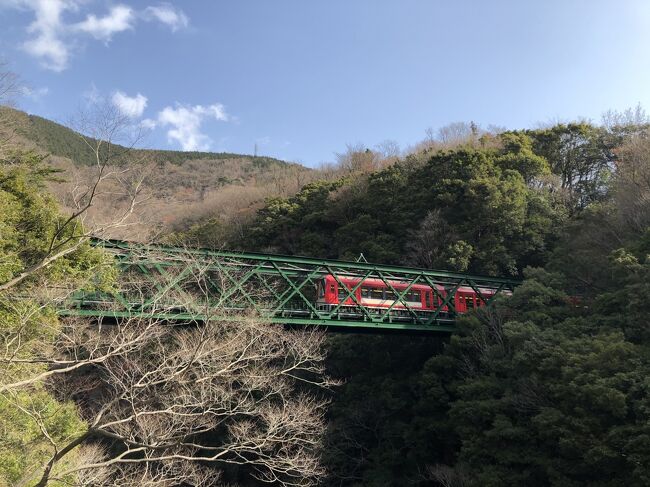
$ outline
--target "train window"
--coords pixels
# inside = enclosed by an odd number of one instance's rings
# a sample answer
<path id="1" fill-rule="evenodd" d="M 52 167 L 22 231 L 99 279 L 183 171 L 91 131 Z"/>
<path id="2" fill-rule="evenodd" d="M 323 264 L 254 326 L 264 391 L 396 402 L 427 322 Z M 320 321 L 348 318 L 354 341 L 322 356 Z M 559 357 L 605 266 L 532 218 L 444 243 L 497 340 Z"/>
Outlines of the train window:
<path id="1" fill-rule="evenodd" d="M 425 291 L 425 303 L 426 307 L 430 308 L 432 305 L 431 292 L 427 291 L 426 293 Z"/>
<path id="2" fill-rule="evenodd" d="M 385 298 L 383 298 L 387 300 L 394 301 L 396 298 L 396 296 L 394 291 L 387 289 L 385 291 Z"/>
<path id="3" fill-rule="evenodd" d="M 483 295 L 482 299 L 479 300 L 478 296 L 477 299 L 477 304 L 479 304 L 481 306 L 486 306 L 488 301 L 492 299 L 494 295 L 492 294 L 483 294 Z"/>
<path id="4" fill-rule="evenodd" d="M 372 299 L 376 299 L 383 300 L 383 289 L 377 288 L 372 288 L 371 291 L 371 297 Z"/>
<path id="5" fill-rule="evenodd" d="M 419 291 L 412 291 L 408 293 L 406 300 L 410 302 L 414 302 L 419 303 L 421 302 L 421 292 Z"/>
<path id="6" fill-rule="evenodd" d="M 335 293 L 335 286 L 334 284 L 330 284 L 330 293 Z"/>
<path id="7" fill-rule="evenodd" d="M 361 290 L 361 294 L 362 298 L 366 298 L 366 299 L 371 297 L 371 290 L 370 288 L 362 287 Z"/>
<path id="8" fill-rule="evenodd" d="M 345 300 L 348 294 L 348 290 L 346 287 L 340 286 L 339 287 L 338 296 L 339 300 Z"/>
<path id="9" fill-rule="evenodd" d="M 473 296 L 464 296 L 466 309 L 470 309 L 474 308 L 474 301 Z"/>

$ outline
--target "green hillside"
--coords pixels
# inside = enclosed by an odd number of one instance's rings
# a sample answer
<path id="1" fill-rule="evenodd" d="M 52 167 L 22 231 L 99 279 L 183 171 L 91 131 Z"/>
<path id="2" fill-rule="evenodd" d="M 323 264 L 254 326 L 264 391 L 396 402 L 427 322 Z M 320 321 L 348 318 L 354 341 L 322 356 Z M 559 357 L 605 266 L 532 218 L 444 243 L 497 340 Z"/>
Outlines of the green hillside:
<path id="1" fill-rule="evenodd" d="M 217 215 L 220 221 L 229 222 L 233 219 L 245 219 L 270 196 L 294 194 L 304 184 L 318 177 L 318 172 L 299 164 L 282 161 L 274 158 L 227 153 L 170 151 L 153 149 L 131 149 L 113 144 L 109 166 L 127 168 L 128 178 L 141 179 L 144 204 L 138 207 L 136 217 L 140 223 L 126 228 L 123 233 L 113 234 L 114 238 L 143 239 L 164 229 L 185 229 L 206 214 Z M 34 150 L 40 155 L 51 155 L 45 161 L 62 173 L 62 184 L 50 183 L 50 189 L 59 203 L 65 205 L 69 200 L 72 189 L 69 181 L 87 181 L 96 177 L 95 156 L 91 148 L 95 145 L 93 139 L 85 138 L 70 128 L 43 118 L 10 108 L 0 107 L 0 140 L 8 139 L 15 148 L 21 150 Z M 91 217 L 101 222 L 111 218 L 121 207 L 126 181 L 110 177 L 104 184 L 103 200 L 93 208 Z"/>
<path id="2" fill-rule="evenodd" d="M 5 107 L 0 107 L 0 112 L 6 114 L 8 118 L 14 122 L 16 133 L 25 139 L 32 142 L 38 147 L 51 155 L 68 158 L 78 165 L 89 165 L 94 161 L 92 152 L 77 132 L 63 125 L 39 116 L 26 113 Z M 145 154 L 151 162 L 167 162 L 179 165 L 192 160 L 220 160 L 246 158 L 251 162 L 253 168 L 263 170 L 275 166 L 285 166 L 290 163 L 269 157 L 221 152 L 179 151 L 150 149 L 138 149 L 133 156 L 137 158 Z M 127 149 L 118 145 L 116 149 Z"/>
<path id="3" fill-rule="evenodd" d="M 458 320 L 459 331 L 448 340 L 419 336 L 331 335 L 328 369 L 345 383 L 332 395 L 325 457 L 330 476 L 322 484 L 333 487 L 548 486 L 650 486 L 648 383 L 650 348 L 647 297 L 650 291 L 650 142 L 646 124 L 604 128 L 583 122 L 476 137 L 451 150 L 431 150 L 411 155 L 382 170 L 366 173 L 353 173 L 337 181 L 315 181 L 292 196 L 271 199 L 242 230 L 237 229 L 227 247 L 352 260 L 362 253 L 370 261 L 481 274 L 514 275 L 525 279 L 510 298 Z M 193 227 L 188 239 L 209 245 L 215 228 L 210 222 Z"/>

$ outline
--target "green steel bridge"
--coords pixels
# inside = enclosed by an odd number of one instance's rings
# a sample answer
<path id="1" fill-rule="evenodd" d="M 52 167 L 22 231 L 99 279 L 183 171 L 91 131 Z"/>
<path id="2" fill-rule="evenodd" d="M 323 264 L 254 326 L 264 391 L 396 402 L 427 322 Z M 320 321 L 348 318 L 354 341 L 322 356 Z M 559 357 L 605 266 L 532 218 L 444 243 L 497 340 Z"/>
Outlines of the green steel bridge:
<path id="1" fill-rule="evenodd" d="M 179 322 L 204 321 L 229 314 L 253 311 L 273 322 L 290 325 L 314 325 L 342 329 L 406 330 L 450 333 L 453 329 L 457 313 L 454 306 L 456 291 L 471 288 L 487 306 L 497 295 L 514 290 L 517 280 L 396 266 L 255 253 L 243 253 L 140 244 L 111 240 L 95 240 L 92 244 L 113 255 L 120 273 L 118 288 L 107 292 L 76 291 L 59 311 L 65 315 L 119 318 L 142 317 Z M 367 280 L 380 281 L 395 294 L 391 305 L 380 309 L 363 306 L 357 296 L 357 289 Z M 335 305 L 317 304 L 316 283 L 328 275 L 333 277 L 347 296 Z M 430 286 L 440 303 L 435 310 L 424 312 L 406 298 L 414 285 Z M 357 279 L 359 284 L 346 286 L 341 280 Z"/>

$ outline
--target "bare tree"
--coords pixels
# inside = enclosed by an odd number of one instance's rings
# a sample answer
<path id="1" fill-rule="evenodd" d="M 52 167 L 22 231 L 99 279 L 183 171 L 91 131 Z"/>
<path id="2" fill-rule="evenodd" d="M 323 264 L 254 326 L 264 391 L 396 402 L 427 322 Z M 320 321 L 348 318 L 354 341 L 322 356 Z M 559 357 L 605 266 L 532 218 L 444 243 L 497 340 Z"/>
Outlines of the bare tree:
<path id="1" fill-rule="evenodd" d="M 21 92 L 20 79 L 17 74 L 11 71 L 7 63 L 0 61 L 0 106 L 4 105 L 7 106 L 12 106 L 15 101 L 15 99 Z"/>
<path id="2" fill-rule="evenodd" d="M 443 487 L 464 487 L 470 484 L 470 479 L 466 472 L 464 472 L 461 468 L 455 467 L 453 468 L 442 464 L 438 464 L 428 468 L 425 477 L 428 480 L 433 480 Z"/>
<path id="3" fill-rule="evenodd" d="M 364 146 L 363 144 L 358 144 L 354 145 L 348 144 L 346 147 L 346 151 L 342 153 L 336 153 L 337 163 L 340 168 L 348 172 L 371 172 L 379 168 L 379 158 L 377 154 Z"/>
<path id="4" fill-rule="evenodd" d="M 8 147 L 15 134 L 15 128 L 12 123 L 10 111 L 6 108 L 15 106 L 16 99 L 21 93 L 21 84 L 19 76 L 9 69 L 8 63 L 0 61 L 0 154 Z"/>
<path id="5" fill-rule="evenodd" d="M 650 124 L 650 118 L 644 108 L 639 103 L 633 108 L 628 108 L 622 111 L 608 110 L 602 115 L 601 120 L 602 126 L 611 132 L 633 133 L 642 130 L 647 129 Z"/>
<path id="6" fill-rule="evenodd" d="M 386 164 L 394 162 L 400 157 L 401 151 L 399 145 L 395 140 L 391 140 L 387 139 L 375 145 L 376 152 L 382 157 Z"/>
<path id="7" fill-rule="evenodd" d="M 436 129 L 430 127 L 425 130 L 425 139 L 406 151 L 408 153 L 413 153 L 453 149 L 458 147 L 467 145 L 472 146 L 478 143 L 484 144 L 486 142 L 495 143 L 491 141 L 485 136 L 494 135 L 504 130 L 494 126 L 489 126 L 487 131 L 474 122 L 454 122 Z"/>
<path id="8" fill-rule="evenodd" d="M 447 222 L 442 214 L 441 210 L 437 209 L 428 212 L 417 230 L 412 231 L 408 243 L 408 249 L 407 260 L 413 265 L 426 268 L 446 267 L 450 264 L 447 261 L 447 249 L 450 244 L 455 241 L 457 237 L 454 232 L 452 226 Z"/>
<path id="9" fill-rule="evenodd" d="M 54 344 L 31 346 L 26 335 L 34 308 L 15 302 L 13 312 L 26 323 L 2 335 L 0 393 L 27 414 L 50 442 L 51 451 L 47 459 L 27 472 L 19 484 L 43 486 L 54 480 L 79 485 L 213 485 L 224 465 L 239 465 L 249 470 L 254 478 L 283 485 L 312 485 L 324 472 L 319 460 L 325 403 L 314 389 L 334 385 L 324 374 L 323 335 L 313 330 L 290 331 L 250 314 L 235 314 L 208 304 L 208 270 L 188 256 L 184 257 L 194 271 L 184 290 L 160 296 L 151 315 L 163 314 L 170 307 L 182 306 L 203 316 L 203 320 L 175 325 L 151 318 L 134 318 L 111 322 L 103 320 L 93 324 L 86 319 L 66 318 Z M 55 441 L 38 409 L 21 406 L 17 395 L 45 383 L 62 400 L 75 400 L 86 423 L 84 430 L 62 441 Z M 123 295 L 145 295 L 153 284 L 127 280 Z M 66 296 L 49 289 L 40 299 L 45 305 Z M 229 281 L 211 271 L 210 280 Z"/>
<path id="10" fill-rule="evenodd" d="M 630 136 L 619 150 L 614 182 L 615 202 L 618 208 L 621 221 L 628 228 L 636 232 L 644 232 L 650 224 L 650 140 L 648 130 L 638 134 Z"/>
<path id="11" fill-rule="evenodd" d="M 426 130 L 426 141 L 433 145 L 436 144 L 444 148 L 449 148 L 464 144 L 476 142 L 478 138 L 483 132 L 477 124 L 473 122 L 468 123 L 464 122 L 454 122 L 441 127 L 436 130 L 430 128 Z"/>
<path id="12" fill-rule="evenodd" d="M 0 285 L 0 291 L 5 291 L 19 284 L 29 277 L 46 268 L 59 259 L 74 252 L 92 237 L 107 237 L 116 229 L 135 224 L 135 222 L 129 221 L 138 205 L 143 202 L 142 185 L 144 176 L 135 170 L 132 164 L 138 161 L 130 161 L 129 166 L 124 163 L 135 143 L 125 147 L 116 144 L 115 140 L 122 140 L 127 133 L 135 141 L 139 140 L 140 133 L 130 133 L 131 127 L 128 121 L 116 108 L 105 103 L 93 107 L 79 116 L 79 135 L 93 157 L 93 170 L 87 179 L 79 179 L 74 175 L 66 201 L 68 209 L 68 216 L 59 226 L 50 238 L 46 249 L 38 260 L 19 272 L 14 277 Z M 94 222 L 88 219 L 89 212 L 106 194 L 104 188 L 112 182 L 111 192 L 120 191 L 124 204 L 111 215 L 110 219 L 100 222 Z"/>

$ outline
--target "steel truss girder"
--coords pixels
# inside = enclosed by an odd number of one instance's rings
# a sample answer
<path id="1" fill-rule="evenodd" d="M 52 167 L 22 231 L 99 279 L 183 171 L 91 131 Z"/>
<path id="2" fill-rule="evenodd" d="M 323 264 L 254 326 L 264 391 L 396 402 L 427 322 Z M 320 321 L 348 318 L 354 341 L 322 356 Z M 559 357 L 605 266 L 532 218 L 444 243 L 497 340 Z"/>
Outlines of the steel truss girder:
<path id="1" fill-rule="evenodd" d="M 480 299 L 489 305 L 496 296 L 506 290 L 512 291 L 519 281 L 515 280 L 395 266 L 254 253 L 239 253 L 131 243 L 119 241 L 96 240 L 93 244 L 114 255 L 118 267 L 121 272 L 120 287 L 112 292 L 75 292 L 60 312 L 67 315 L 116 317 L 148 317 L 173 321 L 203 321 L 237 311 L 252 311 L 276 323 L 349 328 L 411 330 L 449 333 L 453 330 L 457 313 L 454 307 L 454 296 L 461 286 L 472 288 Z M 394 302 L 385 308 L 371 308 L 363 306 L 355 294 L 367 279 L 379 280 L 396 295 Z M 347 296 L 336 305 L 320 306 L 316 305 L 315 282 L 326 275 L 332 275 Z M 405 296 L 416 283 L 433 288 L 434 302 L 442 302 L 435 311 L 429 312 L 410 306 Z M 360 281 L 349 289 L 343 285 L 342 278 L 356 278 Z M 406 285 L 401 291 L 395 288 L 396 281 Z M 355 305 L 343 305 L 350 298 Z M 487 291 L 492 295 L 489 299 L 483 295 Z"/>

